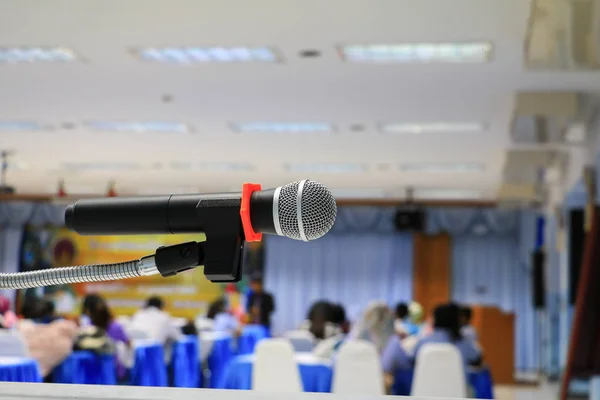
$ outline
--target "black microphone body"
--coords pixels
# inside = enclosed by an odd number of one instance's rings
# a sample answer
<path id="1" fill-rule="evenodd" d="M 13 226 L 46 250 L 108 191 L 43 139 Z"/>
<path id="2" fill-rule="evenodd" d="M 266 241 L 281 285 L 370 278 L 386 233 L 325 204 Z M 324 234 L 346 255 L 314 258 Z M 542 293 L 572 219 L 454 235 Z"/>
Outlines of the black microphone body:
<path id="1" fill-rule="evenodd" d="M 220 218 L 223 212 L 239 215 L 242 198 L 242 192 L 230 193 L 172 195 L 141 197 L 123 197 L 92 199 L 82 199 L 68 206 L 65 213 L 65 221 L 67 228 L 83 235 L 97 235 L 187 233 L 203 232 L 211 219 Z M 253 192 L 250 196 L 250 219 L 253 230 L 258 233 L 276 234 L 274 219 L 274 200 L 275 188 Z"/>

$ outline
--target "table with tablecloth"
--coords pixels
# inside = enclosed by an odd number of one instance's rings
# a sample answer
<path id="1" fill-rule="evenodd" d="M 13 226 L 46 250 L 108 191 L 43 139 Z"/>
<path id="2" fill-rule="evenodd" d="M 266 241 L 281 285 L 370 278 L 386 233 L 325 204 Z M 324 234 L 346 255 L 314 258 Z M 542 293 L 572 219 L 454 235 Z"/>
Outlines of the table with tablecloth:
<path id="1" fill-rule="evenodd" d="M 38 363 L 33 359 L 25 357 L 0 357 L 0 381 L 9 382 L 41 382 L 42 378 L 40 372 Z"/>
<path id="2" fill-rule="evenodd" d="M 332 366 L 331 362 L 319 359 L 310 353 L 296 353 L 295 358 L 298 365 L 303 387 L 305 392 L 330 392 L 332 379 Z M 255 359 L 255 355 L 241 355 L 234 358 L 227 367 L 221 380 L 216 388 L 225 389 L 251 389 L 252 385 L 252 374 L 253 364 Z"/>
<path id="3" fill-rule="evenodd" d="M 238 341 L 238 354 L 252 354 L 257 343 L 261 340 L 270 337 L 269 329 L 262 325 L 247 325 L 243 328 Z"/>
<path id="4" fill-rule="evenodd" d="M 55 368 L 52 375 L 52 379 L 54 383 L 82 384 L 96 384 L 113 385 L 117 383 L 116 370 L 116 358 L 114 354 L 99 355 L 90 351 L 75 351 L 68 356 L 60 365 Z"/>
<path id="5" fill-rule="evenodd" d="M 491 375 L 489 369 L 485 368 L 479 369 L 469 369 L 467 372 L 467 377 L 468 383 L 473 389 L 475 398 L 482 399 L 493 399 L 493 384 Z M 393 395 L 409 396 L 411 389 L 414 371 L 413 369 L 400 369 L 395 375 L 394 384 L 392 388 Z"/>
<path id="6" fill-rule="evenodd" d="M 236 354 L 236 347 L 234 339 L 231 334 L 219 332 L 203 332 L 199 335 L 200 339 L 200 346 L 201 360 L 206 361 L 206 365 L 210 373 L 210 377 L 204 386 L 211 388 L 216 388 L 221 380 L 227 366 Z"/>
<path id="7" fill-rule="evenodd" d="M 199 339 L 195 336 L 186 336 L 176 341 L 173 345 L 171 364 L 172 377 L 172 385 L 176 387 L 187 387 L 192 388 L 201 387 L 200 361 L 198 357 L 199 353 Z"/>
<path id="8" fill-rule="evenodd" d="M 161 343 L 151 340 L 136 340 L 134 343 L 134 359 L 133 366 L 130 371 L 130 384 L 136 386 L 155 386 L 164 387 L 168 386 L 168 378 L 163 346 Z"/>

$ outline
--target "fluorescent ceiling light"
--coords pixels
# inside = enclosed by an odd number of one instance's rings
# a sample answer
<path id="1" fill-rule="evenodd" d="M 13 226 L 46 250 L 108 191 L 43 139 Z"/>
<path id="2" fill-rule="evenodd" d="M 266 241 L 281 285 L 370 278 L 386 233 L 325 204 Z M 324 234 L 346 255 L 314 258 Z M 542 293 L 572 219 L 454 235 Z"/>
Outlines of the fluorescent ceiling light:
<path id="1" fill-rule="evenodd" d="M 203 172 L 245 172 L 254 170 L 254 166 L 250 164 L 246 163 L 236 163 L 214 162 L 202 162 L 198 163 L 186 162 L 172 162 L 170 165 L 172 169 L 181 170 L 185 170 Z"/>
<path id="2" fill-rule="evenodd" d="M 285 164 L 285 167 L 288 171 L 298 173 L 323 173 L 327 174 L 346 173 L 357 173 L 364 172 L 366 168 L 365 164 L 349 163 L 319 163 L 315 164 L 297 163 L 290 164 Z"/>
<path id="3" fill-rule="evenodd" d="M 264 47 L 172 47 L 160 48 L 154 47 L 135 49 L 133 51 L 136 56 L 140 61 L 189 65 L 187 64 L 219 63 L 231 63 L 258 62 L 267 63 L 280 61 L 280 58 L 275 50 L 271 48 L 262 46 Z"/>
<path id="4" fill-rule="evenodd" d="M 78 56 L 73 50 L 63 47 L 2 47 L 0 50 L 0 63 L 24 63 L 47 62 L 72 62 L 78 60 Z"/>
<path id="5" fill-rule="evenodd" d="M 444 189 L 415 189 L 414 193 L 414 197 L 421 199 L 436 200 L 464 200 L 468 199 L 475 200 L 483 198 L 482 191 L 474 190 Z"/>
<path id="6" fill-rule="evenodd" d="M 95 131 L 108 132 L 126 132 L 149 133 L 155 132 L 158 133 L 186 133 L 191 131 L 190 125 L 176 122 L 154 121 L 145 122 L 141 121 L 90 121 L 85 123 L 88 128 Z"/>
<path id="7" fill-rule="evenodd" d="M 430 123 L 385 123 L 379 124 L 380 131 L 384 133 L 410 134 L 433 133 L 477 133 L 485 130 L 485 125 L 477 122 L 432 122 Z"/>
<path id="8" fill-rule="evenodd" d="M 458 163 L 407 163 L 399 165 L 399 169 L 406 172 L 416 172 L 439 173 L 452 173 L 475 172 L 480 172 L 485 170 L 485 166 L 483 164 L 475 163 L 466 163 L 462 164 Z"/>
<path id="9" fill-rule="evenodd" d="M 491 42 L 465 42 L 463 43 L 416 43 L 394 44 L 350 45 L 340 47 L 340 52 L 341 56 L 345 61 L 361 63 L 431 63 L 436 62 L 440 63 L 481 62 L 485 62 L 489 60 L 493 46 Z"/>
<path id="10" fill-rule="evenodd" d="M 247 123 L 237 123 L 231 125 L 232 129 L 238 132 L 249 133 L 329 133 L 334 131 L 332 124 L 321 122 L 251 122 Z"/>
<path id="11" fill-rule="evenodd" d="M 10 171 L 20 171 L 29 169 L 29 165 L 28 164 L 24 162 L 14 161 L 8 161 L 7 169 Z"/>
<path id="12" fill-rule="evenodd" d="M 61 164 L 61 168 L 66 170 L 77 171 L 115 171 L 136 170 L 140 169 L 140 165 L 133 163 L 124 163 L 118 162 L 114 163 L 102 162 L 67 162 Z"/>
<path id="13" fill-rule="evenodd" d="M 0 122 L 0 131 L 7 132 L 16 131 L 14 132 L 35 131 L 43 131 L 50 130 L 51 127 L 34 121 L 12 120 L 5 120 Z"/>

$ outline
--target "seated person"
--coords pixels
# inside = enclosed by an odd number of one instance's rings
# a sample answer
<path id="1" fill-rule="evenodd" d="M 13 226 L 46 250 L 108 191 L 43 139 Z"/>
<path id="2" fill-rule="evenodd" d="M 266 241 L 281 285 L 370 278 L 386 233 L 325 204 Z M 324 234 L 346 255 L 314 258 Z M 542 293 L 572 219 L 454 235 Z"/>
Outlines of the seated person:
<path id="1" fill-rule="evenodd" d="M 472 316 L 472 309 L 468 306 L 462 306 L 460 309 L 460 314 L 461 334 L 465 340 L 470 340 L 476 343 L 478 342 L 478 337 L 477 333 L 475 329 L 471 324 Z"/>
<path id="2" fill-rule="evenodd" d="M 77 336 L 77 327 L 75 323 L 71 321 L 58 319 L 48 323 L 42 324 L 34 321 L 38 319 L 41 308 L 38 304 L 40 300 L 33 297 L 27 297 L 22 307 L 20 313 L 23 318 L 17 322 L 16 326 L 24 341 L 30 357 L 36 360 L 40 367 L 41 376 L 45 377 L 51 373 L 53 369 L 61 363 L 72 351 L 75 340 Z"/>
<path id="3" fill-rule="evenodd" d="M 334 310 L 333 305 L 327 301 L 320 300 L 314 303 L 310 308 L 305 321 L 301 326 L 300 329 L 307 330 L 312 333 L 316 340 L 318 341 L 326 339 L 336 335 L 340 333 L 340 329 L 333 323 L 334 315 L 333 316 Z"/>
<path id="4" fill-rule="evenodd" d="M 223 332 L 235 334 L 239 332 L 240 324 L 232 314 L 227 311 L 227 303 L 224 297 L 213 302 L 208 309 L 207 318 L 213 321 L 212 330 L 215 332 Z"/>
<path id="5" fill-rule="evenodd" d="M 420 350 L 426 345 L 430 343 L 447 343 L 454 344 L 458 349 L 461 354 L 465 365 L 479 366 L 481 363 L 481 353 L 477 345 L 470 340 L 463 338 L 460 331 L 459 312 L 459 307 L 453 303 L 439 306 L 434 311 L 433 324 L 431 333 L 421 338 L 416 345 L 414 354 L 415 360 Z"/>
<path id="6" fill-rule="evenodd" d="M 149 338 L 165 345 L 171 343 L 176 340 L 181 336 L 180 330 L 174 325 L 171 317 L 167 312 L 163 311 L 164 303 L 160 297 L 152 297 L 147 300 L 145 307 L 135 313 L 128 328 L 147 332 Z"/>
<path id="7" fill-rule="evenodd" d="M 394 318 L 392 313 L 387 304 L 380 302 L 372 302 L 367 308 L 361 317 L 354 326 L 349 335 L 349 339 L 356 339 L 368 341 L 375 345 L 379 354 L 382 354 L 389 340 L 394 334 Z"/>
<path id="8" fill-rule="evenodd" d="M 418 326 L 412 322 L 409 316 L 409 306 L 405 303 L 400 303 L 396 306 L 395 313 L 395 318 L 394 327 L 397 334 L 402 338 L 403 338 L 417 334 L 419 330 Z"/>
<path id="9" fill-rule="evenodd" d="M 330 323 L 335 327 L 338 333 L 331 335 L 318 343 L 313 350 L 314 355 L 320 358 L 331 358 L 339 348 L 344 341 L 349 330 L 350 326 L 346 318 L 346 313 L 344 308 L 340 303 L 332 305 L 331 319 Z"/>

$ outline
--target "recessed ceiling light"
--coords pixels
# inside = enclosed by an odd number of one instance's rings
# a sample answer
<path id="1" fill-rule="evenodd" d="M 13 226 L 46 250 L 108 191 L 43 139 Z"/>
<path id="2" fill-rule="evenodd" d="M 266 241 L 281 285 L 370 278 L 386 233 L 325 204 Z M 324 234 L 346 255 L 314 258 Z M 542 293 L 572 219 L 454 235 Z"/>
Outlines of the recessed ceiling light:
<path id="1" fill-rule="evenodd" d="M 184 133 L 191 132 L 191 127 L 187 124 L 176 122 L 154 121 L 91 121 L 84 123 L 88 128 L 95 131 L 106 132 L 117 132 L 158 133 Z"/>
<path id="2" fill-rule="evenodd" d="M 415 172 L 438 173 L 452 173 L 475 172 L 480 172 L 485 170 L 485 166 L 483 164 L 475 163 L 407 163 L 399 165 L 399 169 L 406 172 Z"/>
<path id="3" fill-rule="evenodd" d="M 163 48 L 149 47 L 147 48 L 133 49 L 133 52 L 140 61 L 177 64 L 187 65 L 192 64 L 217 63 L 235 63 L 252 62 L 271 63 L 281 61 L 280 57 L 274 49 L 267 47 L 169 47 Z"/>
<path id="4" fill-rule="evenodd" d="M 339 47 L 340 54 L 344 61 L 362 63 L 436 63 L 484 62 L 489 61 L 491 53 L 493 47 L 491 42 L 468 42 L 463 43 L 416 43 L 394 44 L 348 45 Z"/>
<path id="5" fill-rule="evenodd" d="M 134 163 L 118 162 L 114 163 L 104 162 L 66 162 L 61 164 L 61 169 L 73 171 L 85 172 L 86 171 L 115 171 L 136 170 L 141 169 L 140 165 Z"/>
<path id="6" fill-rule="evenodd" d="M 72 62 L 78 60 L 78 55 L 71 49 L 64 47 L 2 47 L 0 50 L 0 63 L 25 63 L 48 62 Z"/>
<path id="7" fill-rule="evenodd" d="M 11 120 L 0 121 L 0 131 L 7 132 L 16 131 L 14 132 L 35 131 L 42 131 L 51 130 L 52 128 L 51 126 L 43 124 L 33 121 Z"/>
<path id="8" fill-rule="evenodd" d="M 293 163 L 289 164 L 285 164 L 285 169 L 291 172 L 300 173 L 322 173 L 326 174 L 349 173 L 357 173 L 364 172 L 366 168 L 365 164 L 354 163 L 318 163 L 314 164 L 302 163 Z"/>
<path id="9" fill-rule="evenodd" d="M 477 133 L 485 130 L 485 126 L 483 123 L 471 122 L 434 122 L 430 123 L 383 123 L 379 124 L 380 131 L 384 133 L 405 134 L 438 133 Z"/>
<path id="10" fill-rule="evenodd" d="M 254 170 L 254 166 L 250 164 L 246 163 L 237 163 L 215 162 L 200 162 L 202 163 L 185 162 L 172 162 L 170 165 L 172 169 L 181 170 L 185 170 L 203 172 L 245 172 Z"/>
<path id="11" fill-rule="evenodd" d="M 483 196 L 481 191 L 475 190 L 444 189 L 415 189 L 414 194 L 413 192 L 414 197 L 421 199 L 436 200 L 464 200 L 468 199 L 473 200 L 481 199 Z"/>
<path id="12" fill-rule="evenodd" d="M 234 131 L 246 133 L 329 133 L 334 131 L 333 125 L 325 122 L 251 122 L 247 123 L 239 123 L 231 124 L 231 127 Z"/>

